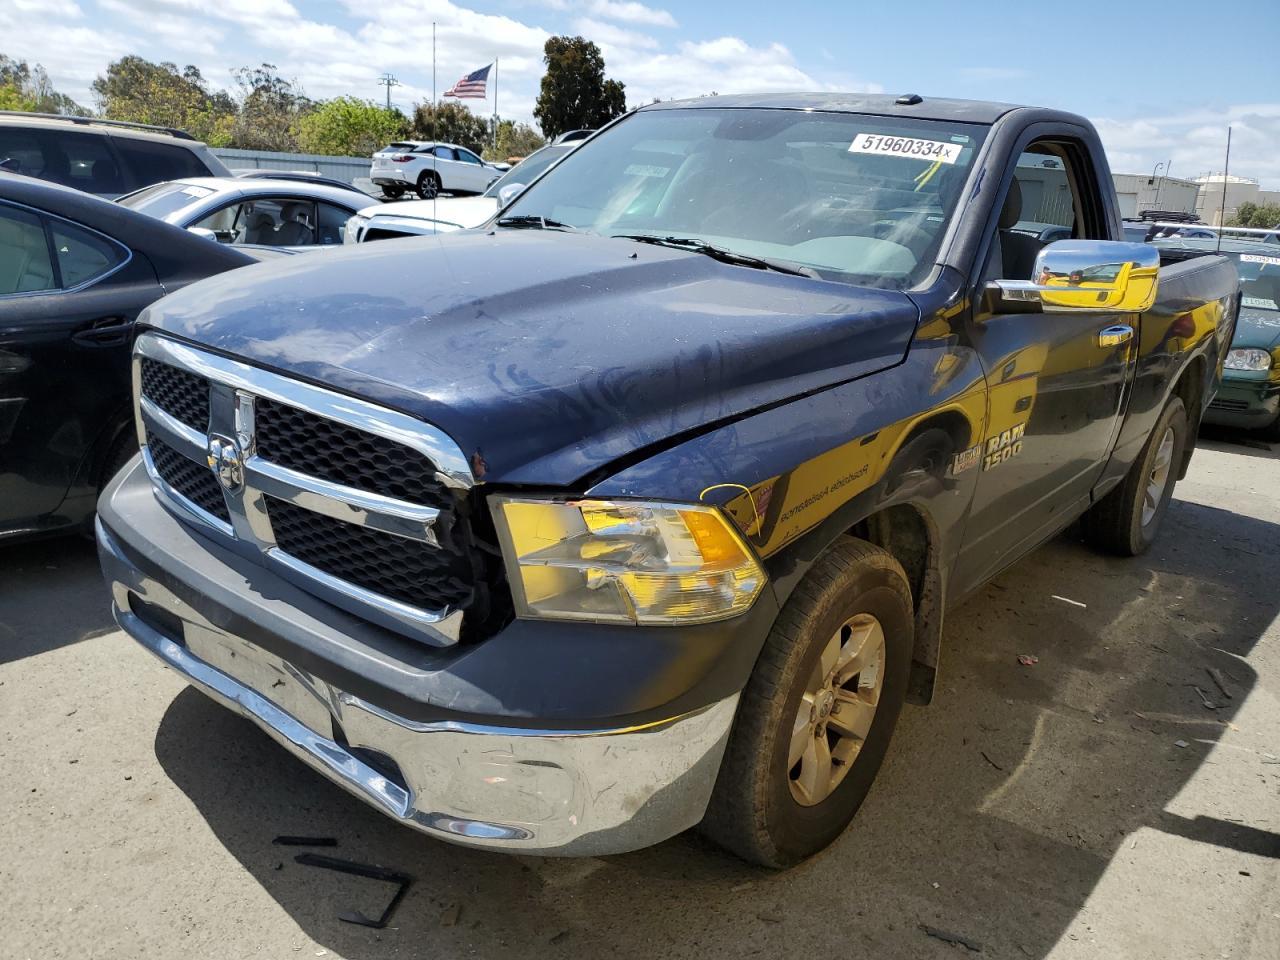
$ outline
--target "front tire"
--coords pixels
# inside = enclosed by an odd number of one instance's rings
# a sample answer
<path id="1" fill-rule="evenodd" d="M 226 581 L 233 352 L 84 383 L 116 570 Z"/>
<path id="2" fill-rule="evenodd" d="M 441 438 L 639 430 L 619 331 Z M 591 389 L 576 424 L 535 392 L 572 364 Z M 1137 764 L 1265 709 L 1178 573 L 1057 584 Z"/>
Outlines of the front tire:
<path id="1" fill-rule="evenodd" d="M 744 692 L 702 829 L 711 839 L 749 862 L 776 868 L 790 866 L 822 850 L 843 832 L 864 800 L 882 762 L 907 691 L 913 636 L 913 612 L 910 588 L 902 568 L 889 553 L 866 542 L 847 537 L 837 542 L 815 565 L 797 587 L 775 622 Z"/>
<path id="2" fill-rule="evenodd" d="M 1163 410 L 1138 457 L 1121 483 L 1089 509 L 1081 519 L 1085 540 L 1099 550 L 1121 556 L 1136 556 L 1145 552 L 1154 541 L 1169 504 L 1188 439 L 1188 425 L 1185 407 L 1180 397 L 1172 397 Z"/>

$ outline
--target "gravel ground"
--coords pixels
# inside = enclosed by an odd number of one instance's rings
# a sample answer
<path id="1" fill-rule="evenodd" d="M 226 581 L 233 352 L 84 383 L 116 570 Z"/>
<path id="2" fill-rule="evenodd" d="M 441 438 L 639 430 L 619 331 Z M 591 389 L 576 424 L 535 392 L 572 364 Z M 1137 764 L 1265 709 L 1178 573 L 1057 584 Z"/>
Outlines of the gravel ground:
<path id="1" fill-rule="evenodd" d="M 788 873 L 770 874 L 743 865 L 689 833 L 635 855 L 581 860 L 509 857 L 451 847 L 398 827 L 309 771 L 248 724 L 183 685 L 113 627 L 91 546 L 82 540 L 47 542 L 0 549 L 0 956 L 20 958 L 331 957 L 716 957 L 824 955 L 923 958 L 981 954 L 998 958 L 1280 958 L 1280 454 L 1225 434 L 1202 442 L 1155 550 L 1135 562 L 1101 558 L 1066 534 L 1005 573 L 949 617 L 939 692 L 932 707 L 905 710 L 890 758 L 853 828 L 829 852 Z M 340 923 L 335 915 L 354 908 L 376 915 L 385 901 L 377 884 L 300 866 L 270 840 L 279 833 L 339 837 L 337 855 L 405 870 L 418 878 L 388 929 L 379 932 Z"/>

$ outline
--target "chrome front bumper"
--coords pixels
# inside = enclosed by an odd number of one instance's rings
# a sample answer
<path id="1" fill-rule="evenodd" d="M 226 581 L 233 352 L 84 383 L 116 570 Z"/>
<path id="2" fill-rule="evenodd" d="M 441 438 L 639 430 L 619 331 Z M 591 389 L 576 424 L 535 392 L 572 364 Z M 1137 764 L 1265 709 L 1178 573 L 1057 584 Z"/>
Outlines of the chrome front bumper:
<path id="1" fill-rule="evenodd" d="M 98 539 L 117 623 L 146 649 L 216 701 L 254 721 L 287 750 L 347 790 L 392 817 L 442 840 L 473 846 L 549 855 L 605 855 L 650 846 L 696 824 L 702 818 L 715 781 L 737 705 L 737 694 L 690 714 L 635 728 L 566 731 L 408 720 L 361 700 L 240 637 L 224 631 L 162 585 L 135 569 L 99 520 Z M 163 618 L 145 617 L 147 609 L 163 611 Z"/>

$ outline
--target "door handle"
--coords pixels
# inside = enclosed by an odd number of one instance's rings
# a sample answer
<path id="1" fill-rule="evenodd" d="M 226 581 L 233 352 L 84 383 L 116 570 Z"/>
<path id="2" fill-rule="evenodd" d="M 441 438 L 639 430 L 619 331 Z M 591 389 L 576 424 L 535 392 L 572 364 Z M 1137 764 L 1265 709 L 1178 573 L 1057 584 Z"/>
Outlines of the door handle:
<path id="1" fill-rule="evenodd" d="M 1098 334 L 1098 346 L 1103 347 L 1112 347 L 1127 343 L 1134 335 L 1134 329 L 1128 325 L 1113 325 L 1102 329 Z"/>
<path id="2" fill-rule="evenodd" d="M 119 317 L 110 317 L 97 320 L 72 335 L 72 341 L 87 346 L 116 346 L 126 342 L 133 328 L 132 321 Z"/>

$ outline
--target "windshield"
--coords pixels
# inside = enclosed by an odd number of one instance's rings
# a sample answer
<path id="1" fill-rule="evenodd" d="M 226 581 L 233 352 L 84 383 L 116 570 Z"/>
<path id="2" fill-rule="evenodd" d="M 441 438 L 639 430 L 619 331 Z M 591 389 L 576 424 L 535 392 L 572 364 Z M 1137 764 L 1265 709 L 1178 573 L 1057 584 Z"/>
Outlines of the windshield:
<path id="1" fill-rule="evenodd" d="M 977 125 L 794 110 L 723 108 L 642 110 L 579 147 L 513 203 L 504 216 L 611 236 L 629 235 L 700 240 L 740 255 L 795 264 L 827 279 L 894 288 L 911 287 L 927 274 L 986 128 Z"/>
<path id="2" fill-rule="evenodd" d="M 210 188 L 173 181 L 158 184 L 142 189 L 119 199 L 118 203 L 159 219 L 167 219 L 173 214 L 216 192 Z"/>
<path id="3" fill-rule="evenodd" d="M 560 159 L 573 150 L 576 145 L 567 145 L 561 146 L 555 145 L 541 148 L 521 161 L 499 178 L 483 193 L 484 197 L 497 199 L 502 188 L 511 183 L 516 183 L 527 186 Z"/>
<path id="4" fill-rule="evenodd" d="M 1280 246 L 1268 245 L 1267 250 L 1256 253 L 1223 253 L 1235 260 L 1241 282 L 1242 305 L 1249 308 L 1273 311 L 1280 310 Z"/>

